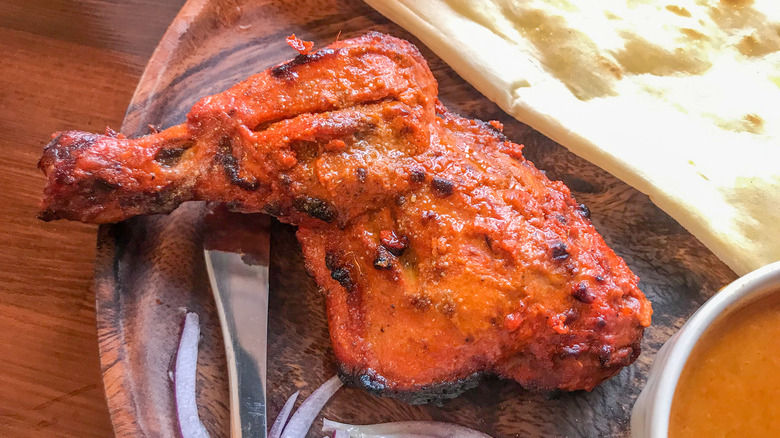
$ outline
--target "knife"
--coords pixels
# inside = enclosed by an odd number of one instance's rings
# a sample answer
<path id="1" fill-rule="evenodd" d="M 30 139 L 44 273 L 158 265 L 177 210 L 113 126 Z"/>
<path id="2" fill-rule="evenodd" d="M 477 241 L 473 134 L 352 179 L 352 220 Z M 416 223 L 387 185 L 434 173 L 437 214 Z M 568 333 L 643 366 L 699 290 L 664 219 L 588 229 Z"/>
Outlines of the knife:
<path id="1" fill-rule="evenodd" d="M 269 250 L 268 217 L 263 215 L 240 215 L 232 213 L 217 212 L 207 219 L 207 232 L 204 249 L 207 270 L 216 302 L 222 329 L 226 351 L 230 396 L 230 411 L 231 437 L 267 437 L 266 404 L 267 315 L 268 301 L 268 256 Z M 218 232 L 209 232 L 216 223 L 220 223 Z M 247 247 L 251 248 L 251 252 L 246 252 Z"/>

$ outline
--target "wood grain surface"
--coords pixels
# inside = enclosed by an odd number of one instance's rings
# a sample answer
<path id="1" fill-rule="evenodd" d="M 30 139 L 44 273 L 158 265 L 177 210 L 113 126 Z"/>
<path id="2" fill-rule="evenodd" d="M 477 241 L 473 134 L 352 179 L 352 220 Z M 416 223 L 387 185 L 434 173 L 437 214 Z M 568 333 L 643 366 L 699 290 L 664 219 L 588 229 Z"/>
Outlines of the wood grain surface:
<path id="1" fill-rule="evenodd" d="M 654 320 L 643 341 L 644 352 L 638 362 L 590 393 L 542 394 L 528 392 L 511 382 L 487 378 L 478 388 L 440 406 L 411 406 L 389 399 L 380 399 L 350 387 L 339 392 L 323 412 L 326 417 L 339 421 L 363 423 L 397 420 L 428 419 L 452 421 L 484 431 L 496 437 L 627 437 L 630 411 L 657 349 L 707 297 L 734 278 L 734 274 L 673 220 L 652 205 L 646 197 L 510 117 L 470 87 L 419 42 L 362 3 L 348 0 L 280 1 L 193 0 L 187 3 L 161 42 L 138 87 L 122 129 L 129 137 L 147 134 L 149 124 L 168 126 L 182 122 L 190 106 L 203 96 L 226 89 L 235 82 L 295 55 L 283 40 L 290 32 L 323 46 L 337 38 L 349 38 L 376 29 L 411 40 L 420 47 L 440 83 L 440 99 L 454 111 L 474 118 L 501 120 L 510 139 L 526 144 L 525 155 L 552 178 L 566 181 L 579 201 L 590 206 L 595 227 L 643 280 L 640 285 L 654 303 Z M 188 204 L 169 216 L 137 218 L 122 224 L 101 227 L 97 274 L 98 318 L 101 351 L 108 401 L 117 432 L 123 436 L 177 436 L 168 373 L 185 309 L 200 313 L 203 330 L 198 380 L 200 415 L 213 436 L 227 436 L 227 391 L 224 352 L 214 307 L 204 273 L 201 249 L 203 234 L 203 205 Z M 305 272 L 293 228 L 276 223 L 272 227 L 271 296 L 269 306 L 269 415 L 273 419 L 289 394 L 300 388 L 304 397 L 335 373 L 336 367 L 329 343 L 322 296 Z M 318 420 L 308 436 L 322 436 Z"/>
<path id="2" fill-rule="evenodd" d="M 0 152 L 0 243 L 0 437 L 106 437 L 112 434 L 100 373 L 95 322 L 93 279 L 96 227 L 71 222 L 45 223 L 35 219 L 44 179 L 36 167 L 42 148 L 55 130 L 70 129 L 102 130 L 107 125 L 118 127 L 147 61 L 183 1 L 128 0 L 123 2 L 95 0 L 6 0 L 0 3 Z"/>
<path id="3" fill-rule="evenodd" d="M 106 125 L 118 127 L 148 57 L 183 2 L 143 0 L 117 1 L 11 1 L 0 3 L 0 145 L 4 154 L 0 176 L 2 250 L 0 259 L 0 436 L 107 436 L 112 433 L 100 378 L 93 300 L 97 294 L 105 386 L 117 433 L 122 436 L 176 436 L 167 373 L 181 322 L 181 307 L 199 312 L 203 327 L 198 385 L 201 414 L 213 436 L 227 436 L 227 390 L 221 339 L 200 256 L 201 209 L 194 203 L 168 217 L 141 218 L 101 230 L 96 288 L 92 288 L 95 227 L 65 222 L 44 224 L 34 219 L 44 180 L 34 166 L 51 132 L 66 129 L 102 131 Z M 344 388 L 323 413 L 340 421 L 369 422 L 397 419 L 445 419 L 478 428 L 499 437 L 526 436 L 626 436 L 631 405 L 641 386 L 656 350 L 707 297 L 734 278 L 734 274 L 675 222 L 651 204 L 646 197 L 504 114 L 482 97 L 411 36 L 358 1 L 197 1 L 189 2 L 163 40 L 131 106 L 122 130 L 131 136 L 145 133 L 145 123 L 168 125 L 182 121 L 185 111 L 202 95 L 219 91 L 236 81 L 295 54 L 282 41 L 291 32 L 321 45 L 375 28 L 410 40 L 419 45 L 439 80 L 442 100 L 453 110 L 474 118 L 502 120 L 509 138 L 526 145 L 525 154 L 551 177 L 566 181 L 577 199 L 591 207 L 594 225 L 642 279 L 640 286 L 655 304 L 654 325 L 646 331 L 642 355 L 637 363 L 592 392 L 557 395 L 527 393 L 513 383 L 490 379 L 471 392 L 442 406 L 410 406 Z M 269 414 L 274 417 L 289 394 L 300 388 L 304 396 L 335 372 L 320 293 L 304 272 L 293 229 L 276 223 L 273 228 L 269 344 Z"/>

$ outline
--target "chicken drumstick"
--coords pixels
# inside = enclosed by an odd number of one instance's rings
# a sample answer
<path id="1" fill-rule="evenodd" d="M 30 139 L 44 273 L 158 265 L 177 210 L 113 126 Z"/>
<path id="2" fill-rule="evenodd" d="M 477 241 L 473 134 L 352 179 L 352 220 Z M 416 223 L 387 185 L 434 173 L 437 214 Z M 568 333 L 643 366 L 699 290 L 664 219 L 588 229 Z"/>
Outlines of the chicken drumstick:
<path id="1" fill-rule="evenodd" d="M 264 212 L 297 226 L 308 269 L 326 295 L 331 340 L 344 378 L 371 391 L 417 402 L 452 396 L 473 385 L 480 374 L 491 373 L 516 380 L 530 389 L 589 390 L 637 359 L 643 328 L 649 325 L 652 309 L 626 264 L 606 245 L 563 183 L 551 181 L 522 156 L 521 149 L 490 124 L 453 115 L 437 100 L 437 84 L 420 53 L 408 42 L 374 32 L 352 40 L 346 40 L 272 68 L 196 104 L 183 124 L 137 139 L 70 131 L 56 134 L 38 164 L 48 178 L 41 217 L 46 220 L 62 218 L 97 223 L 120 221 L 135 215 L 168 212 L 184 201 L 199 200 L 223 203 L 236 212 Z"/>

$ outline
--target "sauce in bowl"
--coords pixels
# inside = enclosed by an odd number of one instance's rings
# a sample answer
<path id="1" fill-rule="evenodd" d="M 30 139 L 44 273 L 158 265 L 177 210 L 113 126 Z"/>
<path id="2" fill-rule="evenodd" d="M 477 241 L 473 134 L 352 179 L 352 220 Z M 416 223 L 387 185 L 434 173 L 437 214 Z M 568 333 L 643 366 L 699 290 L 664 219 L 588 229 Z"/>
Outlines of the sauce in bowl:
<path id="1" fill-rule="evenodd" d="M 703 437 L 711 438 L 718 437 L 780 437 L 780 293 L 773 293 L 720 318 L 702 335 L 687 360 L 676 388 L 671 409 L 668 437 L 672 438 Z"/>

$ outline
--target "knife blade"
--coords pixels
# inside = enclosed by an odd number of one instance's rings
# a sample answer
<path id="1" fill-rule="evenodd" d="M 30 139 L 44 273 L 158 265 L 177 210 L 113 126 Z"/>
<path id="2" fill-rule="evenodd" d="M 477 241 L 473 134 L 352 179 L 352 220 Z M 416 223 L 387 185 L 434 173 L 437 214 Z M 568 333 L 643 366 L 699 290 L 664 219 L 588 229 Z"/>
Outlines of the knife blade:
<path id="1" fill-rule="evenodd" d="M 220 244 L 216 245 L 207 238 L 204 251 L 207 269 L 220 318 L 226 351 L 230 394 L 230 413 L 231 437 L 267 437 L 266 399 L 267 319 L 268 297 L 268 218 L 264 215 L 265 226 L 253 228 L 251 236 L 239 233 L 232 236 L 232 241 L 239 245 L 249 239 L 253 240 L 251 254 L 230 251 L 239 249 L 225 244 L 224 233 Z"/>

